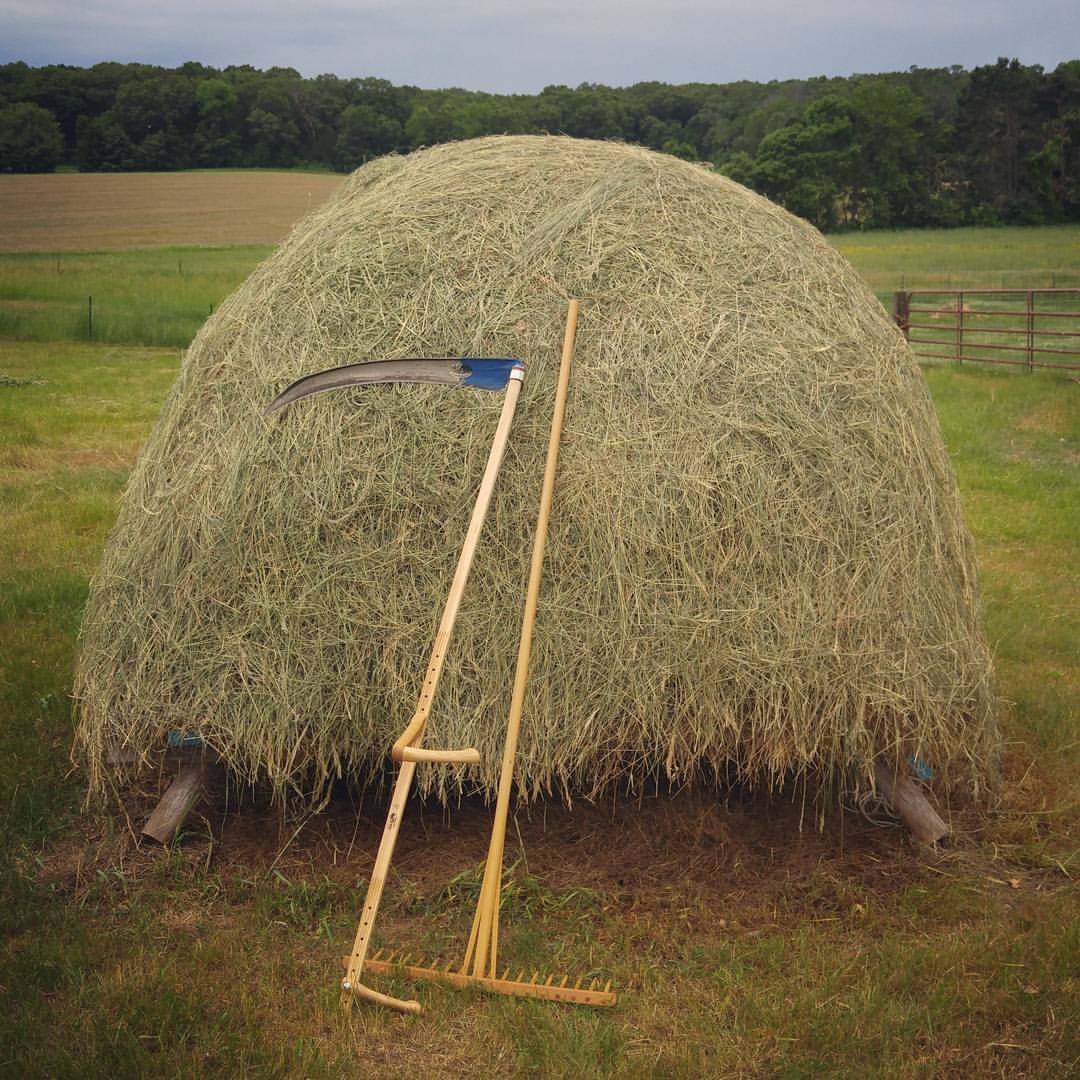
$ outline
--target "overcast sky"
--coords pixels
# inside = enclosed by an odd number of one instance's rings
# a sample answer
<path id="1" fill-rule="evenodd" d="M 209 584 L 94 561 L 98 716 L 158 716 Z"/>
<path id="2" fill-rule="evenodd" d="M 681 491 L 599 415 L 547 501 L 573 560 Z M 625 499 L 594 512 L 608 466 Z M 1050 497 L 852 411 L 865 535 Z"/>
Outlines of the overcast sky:
<path id="1" fill-rule="evenodd" d="M 102 60 L 135 61 L 171 66 L 193 59 L 216 67 L 247 63 L 257 67 L 290 66 L 307 76 L 328 72 L 345 77 L 374 76 L 429 88 L 452 86 L 500 92 L 536 92 L 548 84 L 596 82 L 622 86 L 649 79 L 673 83 L 797 78 L 957 65 L 969 68 L 1007 56 L 1051 69 L 1063 60 L 1080 58 L 1080 2 L 1076 0 L 811 0 L 714 0 L 442 0 L 131 0 L 0 0 L 0 61 L 23 60 L 31 64 L 65 63 L 85 66 Z"/>

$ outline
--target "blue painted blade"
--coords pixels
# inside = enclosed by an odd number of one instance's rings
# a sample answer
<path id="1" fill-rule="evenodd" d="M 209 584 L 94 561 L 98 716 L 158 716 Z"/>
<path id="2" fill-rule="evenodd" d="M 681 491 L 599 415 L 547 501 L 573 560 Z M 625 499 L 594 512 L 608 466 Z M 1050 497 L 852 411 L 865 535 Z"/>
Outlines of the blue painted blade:
<path id="1" fill-rule="evenodd" d="M 928 782 L 933 778 L 934 770 L 930 764 L 913 754 L 908 755 L 907 762 L 918 779 L 924 782 Z"/>
<path id="2" fill-rule="evenodd" d="M 462 385 L 478 389 L 493 390 L 501 389 L 507 385 L 512 370 L 525 367 L 523 361 L 513 358 L 484 358 L 464 357 L 459 361 L 465 374 Z"/>
<path id="3" fill-rule="evenodd" d="M 179 750 L 195 748 L 202 746 L 202 740 L 200 736 L 175 730 L 167 733 L 167 748 L 171 750 Z"/>

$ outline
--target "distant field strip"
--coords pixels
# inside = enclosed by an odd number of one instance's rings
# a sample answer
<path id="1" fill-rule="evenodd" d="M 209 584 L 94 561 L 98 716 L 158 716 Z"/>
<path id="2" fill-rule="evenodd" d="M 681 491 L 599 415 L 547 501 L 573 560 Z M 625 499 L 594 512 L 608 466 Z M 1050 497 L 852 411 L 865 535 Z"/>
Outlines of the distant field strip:
<path id="1" fill-rule="evenodd" d="M 234 246 L 230 247 L 160 247 L 133 251 L 48 254 L 0 253 L 0 338 L 27 341 L 93 341 L 101 343 L 186 347 L 212 310 L 273 250 L 270 246 Z"/>
<path id="2" fill-rule="evenodd" d="M 214 308 L 233 290 L 305 214 L 325 201 L 344 180 L 337 175 L 257 170 L 210 170 L 174 173 L 0 175 L 0 338 L 27 341 L 61 340 L 185 347 Z M 1080 225 L 851 232 L 827 237 L 873 289 L 886 310 L 891 310 L 896 289 L 1026 288 L 1080 286 Z"/>
<path id="3" fill-rule="evenodd" d="M 1047 288 L 1080 286 L 1080 227 L 1073 225 L 1050 226 L 849 232 L 827 238 L 857 269 L 887 307 L 895 290 L 910 289 L 1015 288 Z"/>
<path id="4" fill-rule="evenodd" d="M 211 170 L 191 173 L 0 175 L 0 252 L 112 250 L 175 245 L 258 245 L 278 243 L 300 218 L 326 200 L 342 184 L 342 176 L 309 173 Z"/>

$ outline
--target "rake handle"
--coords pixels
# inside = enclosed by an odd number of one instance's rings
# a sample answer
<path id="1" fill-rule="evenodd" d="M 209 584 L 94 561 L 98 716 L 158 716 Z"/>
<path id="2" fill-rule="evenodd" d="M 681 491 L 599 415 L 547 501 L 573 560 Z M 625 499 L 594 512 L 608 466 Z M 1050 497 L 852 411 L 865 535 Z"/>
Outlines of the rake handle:
<path id="1" fill-rule="evenodd" d="M 547 536 L 551 513 L 561 437 L 563 431 L 580 302 L 573 298 L 569 303 L 558 381 L 524 610 L 507 731 L 502 761 L 493 828 L 481 891 L 466 953 L 465 968 L 472 964 L 474 974 L 497 976 L 498 913 L 505 837 L 515 760 L 527 684 Z"/>

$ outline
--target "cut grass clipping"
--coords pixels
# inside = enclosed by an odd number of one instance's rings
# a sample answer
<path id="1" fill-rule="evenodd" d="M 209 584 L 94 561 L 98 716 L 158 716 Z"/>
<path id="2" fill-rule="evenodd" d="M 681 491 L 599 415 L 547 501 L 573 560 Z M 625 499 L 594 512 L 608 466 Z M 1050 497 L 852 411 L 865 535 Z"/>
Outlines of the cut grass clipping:
<path id="1" fill-rule="evenodd" d="M 517 773 L 521 796 L 587 794 L 657 773 L 681 782 L 704 772 L 774 788 L 795 778 L 827 802 L 867 785 L 875 758 L 902 765 L 911 753 L 933 766 L 941 791 L 980 791 L 993 776 L 996 744 L 989 658 L 980 625 L 972 548 L 927 389 L 900 334 L 855 272 L 811 226 L 703 167 L 627 146 L 550 137 L 499 137 L 449 145 L 369 163 L 262 264 L 201 330 L 137 465 L 91 590 L 77 675 L 78 749 L 95 792 L 104 788 L 107 751 L 120 747 L 151 763 L 172 730 L 199 735 L 239 776 L 317 801 L 335 777 L 371 782 L 411 713 L 501 403 L 499 396 L 438 387 L 372 387 L 316 397 L 268 418 L 262 407 L 297 376 L 352 361 L 403 356 L 519 356 L 528 363 L 524 394 L 429 726 L 429 746 L 478 746 L 482 764 L 421 769 L 420 789 L 443 799 L 495 787 L 567 297 L 583 302 L 576 360 Z"/>

